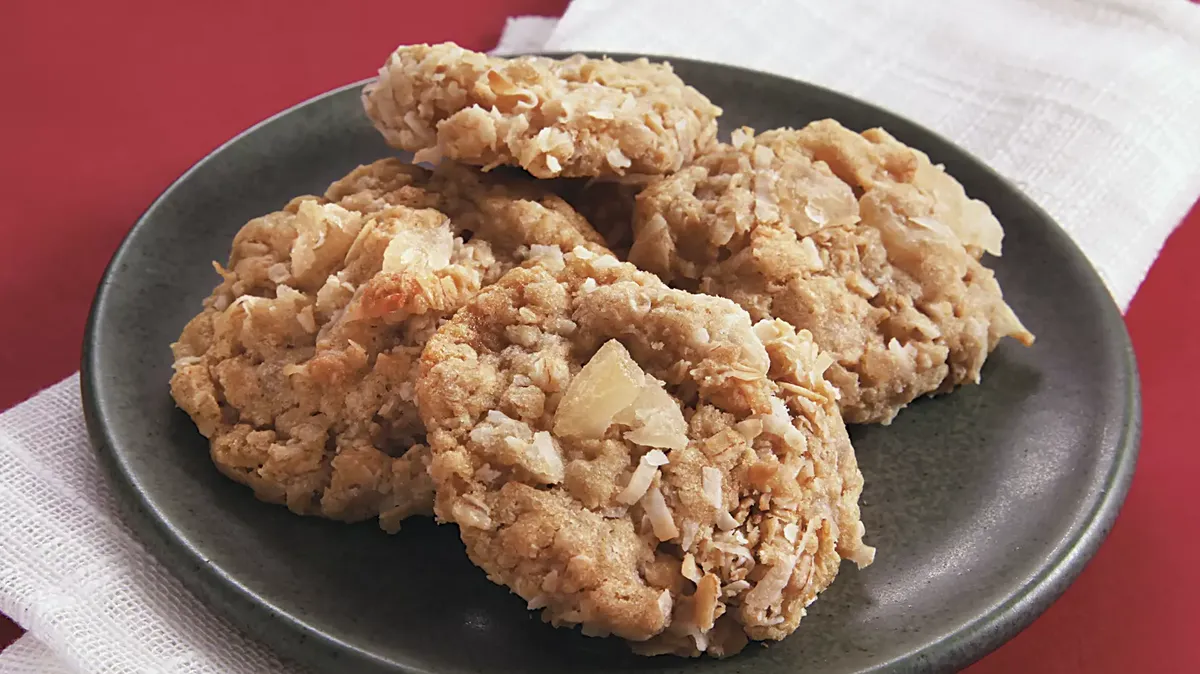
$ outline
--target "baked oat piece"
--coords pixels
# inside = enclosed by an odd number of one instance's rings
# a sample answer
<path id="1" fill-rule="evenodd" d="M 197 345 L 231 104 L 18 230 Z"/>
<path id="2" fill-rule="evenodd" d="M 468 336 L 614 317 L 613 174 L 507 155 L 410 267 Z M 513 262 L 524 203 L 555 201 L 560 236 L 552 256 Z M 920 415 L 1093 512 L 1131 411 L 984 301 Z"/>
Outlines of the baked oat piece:
<path id="1" fill-rule="evenodd" d="M 1034 340 L 1005 302 L 993 272 L 978 262 L 984 252 L 1000 255 L 1003 230 L 984 203 L 967 197 L 961 185 L 920 152 L 903 145 L 879 128 L 857 134 L 829 119 L 798 130 L 780 129 L 754 136 L 749 128 L 734 133 L 733 145 L 723 145 L 674 175 L 657 181 L 638 196 L 631 261 L 678 286 L 732 298 L 758 319 L 774 316 L 811 331 L 817 343 L 837 359 L 826 375 L 840 391 L 842 416 L 851 423 L 889 423 L 898 411 L 920 395 L 948 392 L 960 384 L 979 381 L 981 366 L 1000 339 L 1008 335 L 1029 346 Z"/>
<path id="2" fill-rule="evenodd" d="M 795 630 L 808 605 L 834 579 L 843 556 L 865 567 L 875 552 L 863 543 L 858 501 L 863 481 L 830 385 L 820 375 L 830 361 L 803 332 L 775 319 L 752 324 L 747 313 L 726 299 L 671 290 L 656 277 L 610 257 L 579 249 L 565 256 L 551 255 L 512 271 L 481 293 L 431 338 L 424 353 L 416 391 L 428 430 L 438 518 L 458 524 L 469 556 L 494 582 L 508 586 L 556 626 L 581 625 L 585 635 L 616 635 L 632 641 L 638 652 L 728 656 L 750 640 L 778 640 Z"/>
<path id="3" fill-rule="evenodd" d="M 622 64 L 609 59 L 591 59 L 578 55 L 562 60 L 528 56 L 508 59 L 489 56 L 448 44 L 400 46 L 390 57 L 376 80 L 363 90 L 363 104 L 368 115 L 391 146 L 417 153 L 417 161 L 444 157 L 487 168 L 506 164 L 520 166 L 539 178 L 604 176 L 632 174 L 663 174 L 675 171 L 715 141 L 719 109 L 695 89 L 685 85 L 667 64 L 652 64 L 644 58 Z"/>
<path id="4" fill-rule="evenodd" d="M 413 384 L 421 348 L 442 320 L 525 256 L 529 246 L 590 246 L 602 252 L 601 238 L 562 200 L 527 183 L 482 178 L 473 171 L 445 163 L 435 174 L 391 159 L 360 168 L 330 187 L 325 197 L 298 197 L 280 211 L 249 221 L 236 236 L 227 268 L 216 266 L 223 279 L 172 347 L 176 359 L 171 394 L 211 442 L 211 456 L 222 473 L 253 488 L 260 499 L 286 505 L 295 512 L 351 521 L 379 516 L 382 527 L 394 531 L 406 515 L 431 511 L 432 487 L 425 465 L 424 428 L 416 412 Z"/>

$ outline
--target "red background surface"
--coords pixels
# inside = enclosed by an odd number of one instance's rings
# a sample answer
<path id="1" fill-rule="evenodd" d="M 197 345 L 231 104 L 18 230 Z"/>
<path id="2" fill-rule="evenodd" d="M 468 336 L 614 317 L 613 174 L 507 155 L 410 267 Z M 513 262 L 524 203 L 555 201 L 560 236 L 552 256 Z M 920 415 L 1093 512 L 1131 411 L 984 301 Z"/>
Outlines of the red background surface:
<path id="1" fill-rule="evenodd" d="M 186 168 L 228 138 L 266 116 L 333 87 L 369 76 L 397 43 L 452 40 L 474 49 L 493 47 L 507 15 L 561 13 L 567 0 L 478 0 L 442 3 L 277 1 L 181 3 L 139 0 L 108 3 L 7 0 L 0 26 L 0 165 L 4 206 L 0 213 L 0 410 L 10 406 L 77 369 L 83 326 L 93 290 L 113 249 L 144 208 Z M 971 669 L 971 674 L 1010 672 L 1185 672 L 1199 667 L 1200 539 L 1195 535 L 1200 509 L 1193 486 L 1200 464 L 1193 427 L 1197 397 L 1191 381 L 1200 373 L 1200 282 L 1191 261 L 1200 248 L 1199 207 L 1169 241 L 1126 316 L 1142 371 L 1145 427 L 1141 458 L 1128 501 L 1110 536 L 1076 584 L 1025 632 Z M 0 617 L 0 645 L 13 640 L 20 630 Z"/>

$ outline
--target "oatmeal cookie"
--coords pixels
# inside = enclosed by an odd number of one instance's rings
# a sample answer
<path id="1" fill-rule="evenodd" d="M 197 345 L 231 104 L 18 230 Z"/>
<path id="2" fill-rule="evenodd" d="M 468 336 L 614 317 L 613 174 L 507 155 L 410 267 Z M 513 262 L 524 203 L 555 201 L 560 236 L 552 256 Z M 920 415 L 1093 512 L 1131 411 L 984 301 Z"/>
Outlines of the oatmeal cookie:
<path id="1" fill-rule="evenodd" d="M 249 221 L 236 236 L 227 268 L 215 265 L 223 279 L 172 347 L 175 358 L 171 394 L 210 442 L 212 459 L 224 474 L 253 488 L 262 500 L 286 505 L 295 512 L 351 521 L 379 516 L 384 529 L 395 530 L 406 515 L 430 511 L 433 491 L 426 468 L 429 457 L 415 403 L 414 382 L 421 349 L 436 327 L 471 297 L 539 246 L 588 247 L 604 252 L 600 237 L 562 200 L 527 183 L 497 181 L 447 163 L 433 173 L 392 159 L 361 167 L 330 187 L 325 197 L 298 197 L 283 210 Z"/>
<path id="2" fill-rule="evenodd" d="M 1034 340 L 1005 302 L 993 273 L 979 262 L 984 252 L 1000 255 L 1003 230 L 984 203 L 967 197 L 961 185 L 917 150 L 905 146 L 879 128 L 857 134 L 829 119 L 798 129 L 779 129 L 755 136 L 750 128 L 735 132 L 732 145 L 723 145 L 674 175 L 655 182 L 638 196 L 631 261 L 677 286 L 732 298 L 757 319 L 778 317 L 808 331 L 836 359 L 826 376 L 840 390 L 842 415 L 850 423 L 889 423 L 898 411 L 920 395 L 948 392 L 960 384 L 979 381 L 982 364 L 1001 338 L 1010 336 L 1027 345 Z"/>
<path id="3" fill-rule="evenodd" d="M 608 176 L 631 174 L 663 174 L 675 171 L 715 141 L 719 109 L 695 89 L 684 84 L 667 64 L 653 64 L 642 58 L 626 63 L 577 55 L 564 60 L 529 56 L 506 59 L 469 51 L 452 44 L 402 46 L 395 51 L 363 94 L 364 109 L 391 146 L 417 153 L 418 161 L 443 157 L 487 168 L 503 165 L 520 166 L 539 178 Z"/>
<path id="4" fill-rule="evenodd" d="M 808 605 L 834 579 L 843 556 L 865 566 L 875 553 L 864 543 L 858 503 L 863 481 L 830 385 L 821 374 L 830 361 L 807 335 L 776 319 L 756 323 L 731 300 L 670 289 L 657 278 L 611 256 L 580 249 L 561 257 L 556 249 L 511 271 L 472 300 L 431 338 L 422 357 L 417 393 L 428 434 L 438 518 L 457 523 L 470 558 L 496 583 L 506 585 L 556 626 L 580 625 L 586 635 L 617 635 L 631 641 L 638 652 L 725 656 L 740 650 L 748 640 L 777 640 L 795 630 Z"/>

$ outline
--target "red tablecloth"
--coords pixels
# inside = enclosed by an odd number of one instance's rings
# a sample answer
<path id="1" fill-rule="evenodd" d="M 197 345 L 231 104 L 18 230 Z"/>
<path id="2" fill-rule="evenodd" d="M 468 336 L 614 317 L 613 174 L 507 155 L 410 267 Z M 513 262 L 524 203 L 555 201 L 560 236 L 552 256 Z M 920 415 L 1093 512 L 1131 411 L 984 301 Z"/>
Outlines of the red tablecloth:
<path id="1" fill-rule="evenodd" d="M 181 3 L 141 0 L 110 3 L 6 0 L 0 49 L 0 72 L 5 94 L 0 105 L 0 167 L 3 171 L 0 253 L 0 410 L 76 370 L 84 321 L 93 290 L 112 251 L 140 213 L 182 171 L 226 139 L 264 117 L 322 91 L 369 75 L 398 43 L 453 40 L 477 50 L 492 47 L 508 14 L 560 14 L 567 0 L 475 0 L 443 3 L 274 1 Z M 1142 370 L 1145 420 L 1142 456 L 1128 501 L 1110 537 L 1078 582 L 1029 629 L 970 670 L 974 674 L 1009 672 L 1184 672 L 1200 665 L 1200 641 L 1193 609 L 1200 601 L 1200 543 L 1193 535 L 1200 508 L 1190 489 L 1200 466 L 1192 420 L 1198 399 L 1190 382 L 1200 374 L 1200 283 L 1190 267 L 1190 254 L 1200 250 L 1200 212 L 1197 208 L 1169 242 L 1127 315 Z M 16 637 L 20 630 L 0 619 L 0 645 Z"/>

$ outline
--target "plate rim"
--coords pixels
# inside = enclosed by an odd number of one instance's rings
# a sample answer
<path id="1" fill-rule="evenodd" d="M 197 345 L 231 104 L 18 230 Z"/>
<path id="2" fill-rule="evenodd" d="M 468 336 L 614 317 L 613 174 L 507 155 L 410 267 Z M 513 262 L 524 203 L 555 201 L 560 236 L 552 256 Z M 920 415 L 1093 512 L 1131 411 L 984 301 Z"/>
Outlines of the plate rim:
<path id="1" fill-rule="evenodd" d="M 135 235 L 146 226 L 162 204 L 194 174 L 228 148 L 266 126 L 305 107 L 364 86 L 374 77 L 352 82 L 310 97 L 257 122 L 216 147 L 183 172 L 150 203 L 125 235 L 106 266 L 91 303 L 85 327 L 80 372 L 82 406 L 91 446 L 99 455 L 123 518 L 147 549 L 190 592 L 249 637 L 263 642 L 278 656 L 308 665 L 311 657 L 325 662 L 340 661 L 342 666 L 364 666 L 395 671 L 396 664 L 296 620 L 292 616 L 259 601 L 241 583 L 207 561 L 151 503 L 115 447 L 119 444 L 108 423 L 101 399 L 97 348 L 98 333 L 122 258 L 130 251 Z M 768 78 L 786 85 L 798 84 L 849 101 L 882 116 L 899 119 L 962 153 L 992 180 L 998 181 L 1050 226 L 1050 231 L 1087 262 L 1089 288 L 1105 295 L 1102 321 L 1116 327 L 1113 347 L 1121 352 L 1125 384 L 1122 426 L 1109 470 L 1096 485 L 1101 492 L 1088 512 L 1082 512 L 1076 538 L 1063 540 L 1056 554 L 1041 559 L 1036 572 L 1021 590 L 942 639 L 859 671 L 866 672 L 951 671 L 967 666 L 998 648 L 1034 621 L 1074 582 L 1110 531 L 1129 490 L 1139 454 L 1142 423 L 1139 377 L 1135 354 L 1121 314 L 1094 266 L 1060 225 L 1016 185 L 954 141 L 909 118 L 853 96 L 803 80 L 715 61 L 645 53 L 595 52 L 534 52 L 538 55 L 558 58 L 577 53 L 594 57 L 604 55 L 623 61 L 637 58 L 738 71 L 757 78 Z M 179 568 L 192 568 L 193 573 L 180 573 Z"/>

